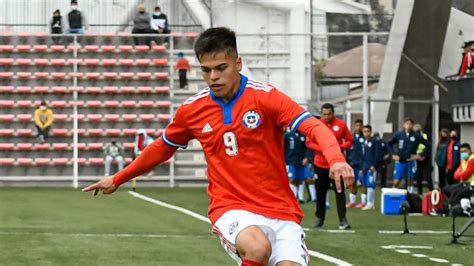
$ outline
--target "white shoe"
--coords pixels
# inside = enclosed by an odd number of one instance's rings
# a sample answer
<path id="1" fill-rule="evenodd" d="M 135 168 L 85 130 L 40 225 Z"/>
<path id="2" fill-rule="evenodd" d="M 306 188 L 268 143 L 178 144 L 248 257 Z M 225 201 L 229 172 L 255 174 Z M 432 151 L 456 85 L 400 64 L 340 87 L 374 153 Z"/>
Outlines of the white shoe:
<path id="1" fill-rule="evenodd" d="M 367 204 L 364 208 L 361 209 L 364 210 L 375 210 L 375 208 L 374 204 L 369 204 L 371 203 Z"/>

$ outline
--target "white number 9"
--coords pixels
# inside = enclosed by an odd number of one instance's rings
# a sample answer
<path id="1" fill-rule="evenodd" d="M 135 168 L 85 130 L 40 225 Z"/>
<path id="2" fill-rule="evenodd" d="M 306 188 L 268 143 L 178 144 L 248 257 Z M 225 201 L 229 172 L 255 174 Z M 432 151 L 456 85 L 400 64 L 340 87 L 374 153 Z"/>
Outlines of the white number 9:
<path id="1" fill-rule="evenodd" d="M 238 148 L 236 138 L 233 132 L 226 132 L 223 136 L 224 140 L 224 144 L 227 148 L 226 149 L 226 154 L 230 156 L 236 156 L 238 152 Z"/>

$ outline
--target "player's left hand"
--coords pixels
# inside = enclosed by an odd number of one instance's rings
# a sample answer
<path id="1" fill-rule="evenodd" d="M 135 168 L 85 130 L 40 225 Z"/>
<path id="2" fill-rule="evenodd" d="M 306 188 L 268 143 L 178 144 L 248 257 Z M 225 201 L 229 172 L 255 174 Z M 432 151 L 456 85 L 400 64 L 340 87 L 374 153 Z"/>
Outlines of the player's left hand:
<path id="1" fill-rule="evenodd" d="M 103 177 L 100 181 L 87 187 L 82 189 L 83 193 L 84 192 L 97 191 L 95 192 L 94 192 L 94 196 L 97 195 L 98 190 L 100 190 L 105 194 L 110 194 L 116 191 L 118 189 L 117 188 L 113 182 L 113 177 Z"/>
<path id="2" fill-rule="evenodd" d="M 355 178 L 354 172 L 352 168 L 348 164 L 344 162 L 339 162 L 332 165 L 329 170 L 329 176 L 333 179 L 335 180 L 336 188 L 336 189 L 338 193 L 342 192 L 341 184 L 341 180 L 343 180 L 346 188 L 349 189 L 351 188 L 354 182 Z"/>

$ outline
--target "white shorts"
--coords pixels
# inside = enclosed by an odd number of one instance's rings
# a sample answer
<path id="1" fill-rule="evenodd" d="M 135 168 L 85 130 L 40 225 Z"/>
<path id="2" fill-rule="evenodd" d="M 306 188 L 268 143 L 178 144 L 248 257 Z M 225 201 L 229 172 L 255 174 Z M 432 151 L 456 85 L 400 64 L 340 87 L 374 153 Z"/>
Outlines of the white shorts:
<path id="1" fill-rule="evenodd" d="M 272 246 L 272 253 L 269 261 L 269 265 L 276 265 L 278 262 L 287 260 L 298 263 L 304 266 L 308 265 L 309 261 L 309 255 L 305 243 L 305 234 L 301 226 L 294 222 L 270 218 L 247 211 L 243 210 L 232 210 L 227 212 L 218 219 L 212 229 L 213 233 L 219 236 L 222 245 L 228 254 L 240 265 L 242 261 L 235 248 L 236 240 L 239 233 L 248 226 L 258 226 L 266 235 L 270 241 Z"/>

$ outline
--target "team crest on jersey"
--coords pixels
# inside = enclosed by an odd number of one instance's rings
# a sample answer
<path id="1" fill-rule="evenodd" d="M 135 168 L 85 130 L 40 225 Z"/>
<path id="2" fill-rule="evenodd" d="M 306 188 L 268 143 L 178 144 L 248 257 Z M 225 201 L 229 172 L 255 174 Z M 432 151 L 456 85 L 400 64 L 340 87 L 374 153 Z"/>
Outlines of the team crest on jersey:
<path id="1" fill-rule="evenodd" d="M 229 228 L 229 234 L 232 235 L 234 233 L 238 226 L 238 222 L 236 221 L 232 223 Z"/>
<path id="2" fill-rule="evenodd" d="M 336 126 L 333 126 L 333 131 L 337 132 L 338 130 L 339 132 L 340 127 L 338 125 L 334 125 Z"/>
<path id="3" fill-rule="evenodd" d="M 260 125 L 261 121 L 261 117 L 260 116 L 256 111 L 252 110 L 249 111 L 248 111 L 243 115 L 243 119 L 242 119 L 244 126 L 245 126 L 250 129 L 252 129 L 256 128 Z"/>
<path id="4" fill-rule="evenodd" d="M 413 136 L 411 136 L 410 139 L 411 142 L 414 142 L 415 141 L 415 137 Z"/>

